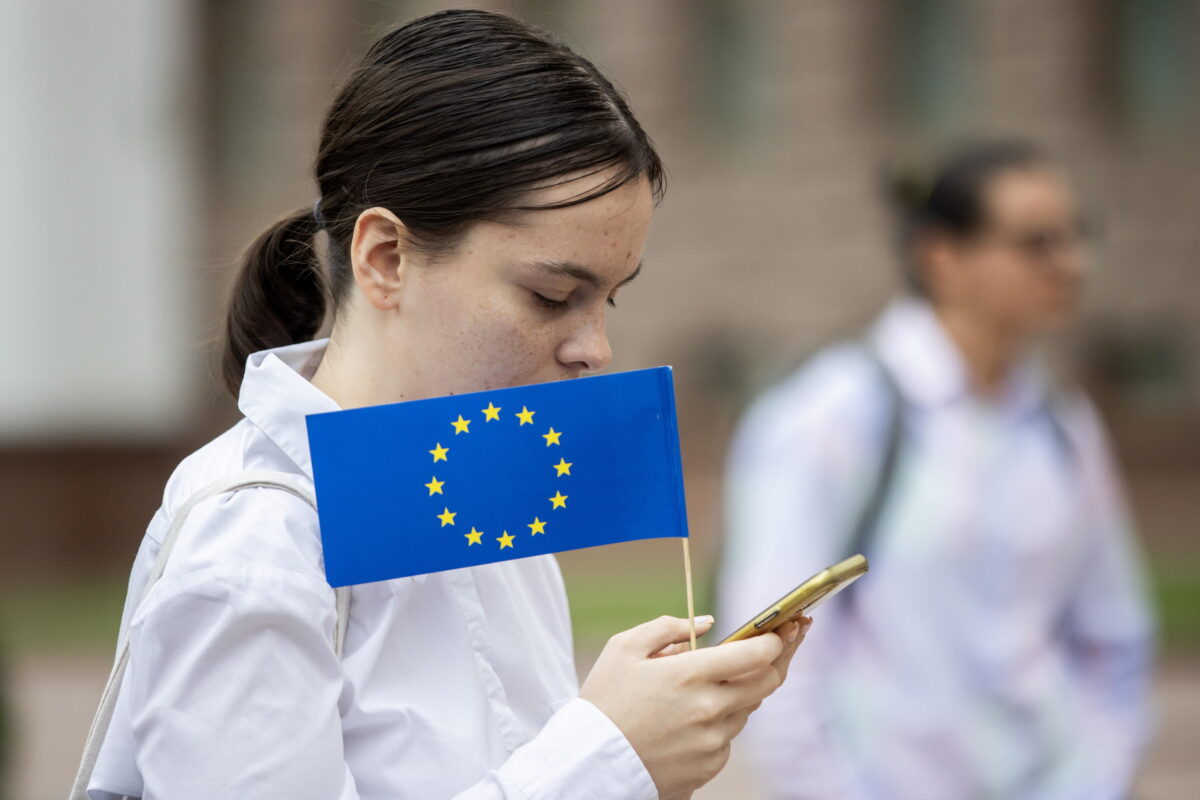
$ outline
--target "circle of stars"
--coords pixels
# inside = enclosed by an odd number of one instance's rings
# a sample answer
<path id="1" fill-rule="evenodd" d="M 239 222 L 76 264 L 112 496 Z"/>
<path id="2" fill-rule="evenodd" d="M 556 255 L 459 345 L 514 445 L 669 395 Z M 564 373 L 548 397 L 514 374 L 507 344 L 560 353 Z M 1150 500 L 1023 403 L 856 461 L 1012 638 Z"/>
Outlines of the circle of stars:
<path id="1" fill-rule="evenodd" d="M 518 421 L 518 427 L 535 426 L 534 417 L 537 412 L 523 405 L 520 411 L 512 413 Z M 454 436 L 471 433 L 470 426 L 473 421 L 459 414 L 456 420 L 450 421 Z M 444 504 L 442 513 L 434 515 L 440 524 L 438 528 L 454 527 L 457 514 Z M 483 425 L 493 422 L 501 422 L 501 408 L 489 402 L 487 407 L 480 410 L 483 415 Z M 432 457 L 432 463 L 449 462 L 448 456 L 451 450 L 438 441 L 433 449 L 427 451 Z M 547 448 L 560 446 L 563 433 L 550 426 L 546 432 L 541 434 Z M 428 483 L 424 484 L 430 497 L 436 494 L 444 496 L 446 482 L 433 475 Z M 556 478 L 570 476 L 573 463 L 560 456 L 558 463 L 549 465 L 555 472 Z M 569 496 L 557 490 L 555 495 L 546 499 L 550 504 L 550 512 L 566 508 Z M 482 545 L 486 533 L 471 526 L 470 531 L 464 534 L 467 546 Z M 500 550 L 515 549 L 513 544 L 517 537 L 504 530 L 499 537 L 493 537 Z M 526 524 L 531 536 L 544 535 L 549 521 L 543 521 L 536 515 L 532 522 Z"/>

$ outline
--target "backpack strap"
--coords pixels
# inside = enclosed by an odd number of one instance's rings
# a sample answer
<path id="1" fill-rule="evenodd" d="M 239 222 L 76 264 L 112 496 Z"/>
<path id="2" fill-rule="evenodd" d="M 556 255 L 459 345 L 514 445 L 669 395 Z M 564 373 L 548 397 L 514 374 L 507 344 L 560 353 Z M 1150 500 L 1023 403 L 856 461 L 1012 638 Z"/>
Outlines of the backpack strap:
<path id="1" fill-rule="evenodd" d="M 205 487 L 188 498 L 174 516 L 165 535 L 141 596 L 135 608 L 142 604 L 164 571 L 176 541 L 189 514 L 195 506 L 213 497 L 247 488 L 264 487 L 280 489 L 300 498 L 316 511 L 316 498 L 302 478 L 284 473 L 260 470 L 249 470 L 223 478 Z M 102 746 L 110 726 L 129 657 L 128 638 L 121 646 L 87 737 L 80 766 L 69 796 L 70 800 L 88 800 L 87 790 Z M 335 592 L 336 621 L 332 645 L 335 653 L 341 660 L 349 613 L 349 587 L 336 587 Z"/>
<path id="2" fill-rule="evenodd" d="M 883 361 L 874 345 L 863 341 L 861 348 L 863 355 L 873 366 L 877 374 L 886 406 L 885 411 L 883 445 L 873 484 L 853 524 L 843 557 L 848 557 L 860 553 L 866 555 L 873 547 L 876 537 L 879 519 L 885 505 L 893 483 L 904 434 L 905 402 L 894 377 Z"/>

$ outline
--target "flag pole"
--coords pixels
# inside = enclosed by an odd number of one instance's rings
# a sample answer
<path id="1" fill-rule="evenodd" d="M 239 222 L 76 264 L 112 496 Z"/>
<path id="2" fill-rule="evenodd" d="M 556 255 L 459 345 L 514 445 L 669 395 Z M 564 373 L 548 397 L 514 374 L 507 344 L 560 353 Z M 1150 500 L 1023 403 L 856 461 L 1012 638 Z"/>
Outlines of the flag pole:
<path id="1" fill-rule="evenodd" d="M 687 611 L 689 620 L 690 648 L 693 651 L 697 649 L 697 642 L 695 620 L 693 588 L 689 541 L 689 537 L 682 537 L 682 542 L 684 557 L 685 580 L 687 601 Z"/>

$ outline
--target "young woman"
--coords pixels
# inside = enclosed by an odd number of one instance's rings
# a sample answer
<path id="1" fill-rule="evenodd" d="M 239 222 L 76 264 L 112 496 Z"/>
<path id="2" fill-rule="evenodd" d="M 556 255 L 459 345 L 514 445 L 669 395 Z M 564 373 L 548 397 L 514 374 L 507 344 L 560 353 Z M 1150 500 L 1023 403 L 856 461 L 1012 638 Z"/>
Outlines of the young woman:
<path id="1" fill-rule="evenodd" d="M 728 624 L 788 587 L 795 577 L 860 550 L 872 560 L 872 573 L 844 595 L 799 657 L 797 678 L 763 706 L 745 733 L 776 798 L 916 799 L 1007 798 L 1127 798 L 1143 741 L 1151 627 L 1127 515 L 1099 420 L 1083 396 L 1055 392 L 1029 352 L 1038 339 L 1070 322 L 1087 272 L 1075 200 L 1063 174 L 1034 148 L 1013 141 L 971 146 L 947 160 L 924 188 L 903 193 L 901 228 L 910 291 L 890 304 L 861 342 L 827 349 L 759 401 L 739 429 L 729 466 L 730 542 L 722 583 L 721 615 Z"/>
<path id="2" fill-rule="evenodd" d="M 686 796 L 718 772 L 747 716 L 782 680 L 802 632 L 797 628 L 735 645 L 683 653 L 687 621 L 663 617 L 613 637 L 581 688 L 576 687 L 565 595 L 555 560 L 541 557 L 352 587 L 343 649 L 334 649 L 339 611 L 323 575 L 317 516 L 297 494 L 264 486 L 219 493 L 191 507 L 162 576 L 139 603 L 165 534 L 182 505 L 215 482 L 248 469 L 265 470 L 311 485 L 305 414 L 575 377 L 604 367 L 611 357 L 605 331 L 607 307 L 638 273 L 652 209 L 663 188 L 663 165 L 623 99 L 589 62 L 531 27 L 496 13 L 460 11 L 435 14 L 392 31 L 375 43 L 329 109 L 315 162 L 319 202 L 274 224 L 250 247 L 229 306 L 225 376 L 246 419 L 185 460 L 173 474 L 135 562 L 120 636 L 129 646 L 128 668 L 90 786 L 91 798 L 421 798 L 644 798 Z M 319 265 L 314 236 L 328 234 L 327 277 Z M 311 342 L 329 312 L 331 338 Z"/>

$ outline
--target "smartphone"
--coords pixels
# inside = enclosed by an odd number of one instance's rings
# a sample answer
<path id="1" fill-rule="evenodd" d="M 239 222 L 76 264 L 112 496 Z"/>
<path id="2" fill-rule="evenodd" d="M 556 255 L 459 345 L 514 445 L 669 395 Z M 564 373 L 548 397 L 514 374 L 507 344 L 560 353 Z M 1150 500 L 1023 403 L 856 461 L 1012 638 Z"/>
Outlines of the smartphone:
<path id="1" fill-rule="evenodd" d="M 827 598 L 842 590 L 868 571 L 869 565 L 864 555 L 857 554 L 826 568 L 802 583 L 772 604 L 724 639 L 720 644 L 746 639 L 772 631 L 815 607 Z"/>

